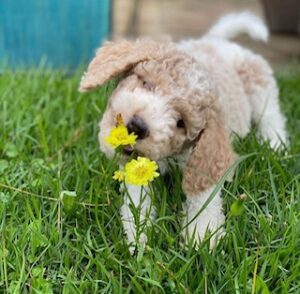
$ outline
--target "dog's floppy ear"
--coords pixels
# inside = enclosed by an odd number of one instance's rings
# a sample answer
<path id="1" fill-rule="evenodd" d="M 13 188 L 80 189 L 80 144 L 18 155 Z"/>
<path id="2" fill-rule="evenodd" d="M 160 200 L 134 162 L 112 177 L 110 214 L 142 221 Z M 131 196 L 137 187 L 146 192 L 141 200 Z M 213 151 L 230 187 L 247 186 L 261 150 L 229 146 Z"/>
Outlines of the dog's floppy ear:
<path id="1" fill-rule="evenodd" d="M 228 132 L 225 129 L 221 122 L 219 122 L 216 118 L 212 118 L 207 121 L 206 126 L 199 135 L 198 141 L 189 158 L 183 174 L 183 187 L 184 191 L 187 195 L 192 196 L 206 190 L 215 184 L 219 180 L 220 180 L 230 166 L 234 163 L 236 156 L 232 148 Z"/>
<path id="2" fill-rule="evenodd" d="M 107 42 L 97 51 L 96 55 L 89 65 L 86 73 L 82 78 L 79 88 L 79 92 L 85 92 L 102 85 L 119 74 L 129 69 L 139 62 L 153 58 L 157 51 L 157 43 L 148 41 L 139 40 L 135 42 L 130 42 L 123 40 L 125 41 L 111 42 Z"/>

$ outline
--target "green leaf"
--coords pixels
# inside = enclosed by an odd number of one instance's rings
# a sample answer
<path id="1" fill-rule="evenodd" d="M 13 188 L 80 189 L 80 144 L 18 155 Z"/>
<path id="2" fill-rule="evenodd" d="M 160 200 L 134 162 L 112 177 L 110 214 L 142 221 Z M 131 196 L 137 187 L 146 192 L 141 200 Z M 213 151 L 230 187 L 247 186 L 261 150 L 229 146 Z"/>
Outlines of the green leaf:
<path id="1" fill-rule="evenodd" d="M 9 286 L 8 291 L 8 293 L 20 293 L 20 285 L 18 281 L 12 281 Z"/>
<path id="2" fill-rule="evenodd" d="M 52 294 L 53 292 L 51 284 L 45 279 L 41 277 L 34 279 L 32 279 L 32 283 L 33 293 L 46 294 Z"/>
<path id="3" fill-rule="evenodd" d="M 34 257 L 35 253 L 38 248 L 42 248 L 47 246 L 49 243 L 47 236 L 42 233 L 42 224 L 40 220 L 33 220 L 28 226 L 28 228 L 31 234 L 31 246 L 32 252 L 31 252 L 33 256 L 31 257 Z"/>
<path id="4" fill-rule="evenodd" d="M 6 156 L 10 158 L 14 158 L 18 156 L 18 151 L 16 145 L 15 145 L 12 143 L 7 143 L 4 150 Z"/>
<path id="5" fill-rule="evenodd" d="M 7 160 L 0 160 L 0 174 L 4 173 L 4 171 L 8 168 L 8 164 L 9 165 Z"/>
<path id="6" fill-rule="evenodd" d="M 233 202 L 230 209 L 230 216 L 239 216 L 243 214 L 244 210 L 244 205 L 243 201 L 239 200 L 238 200 L 234 202 Z"/>
<path id="7" fill-rule="evenodd" d="M 43 276 L 44 272 L 44 268 L 40 267 L 36 267 L 32 269 L 32 276 L 34 277 L 38 277 Z"/>
<path id="8" fill-rule="evenodd" d="M 257 276 L 256 279 L 257 279 L 256 284 L 256 293 L 266 294 L 270 294 L 270 292 L 266 284 L 260 276 Z"/>
<path id="9" fill-rule="evenodd" d="M 60 194 L 60 198 L 62 202 L 63 206 L 63 207 L 67 212 L 71 212 L 73 209 L 75 202 L 77 196 L 76 191 L 62 191 Z"/>
<path id="10" fill-rule="evenodd" d="M 5 204 L 9 202 L 9 196 L 6 194 L 2 192 L 0 194 L 0 202 L 4 203 Z"/>
<path id="11" fill-rule="evenodd" d="M 191 267 L 193 264 L 196 257 L 196 256 L 195 254 L 192 258 L 183 265 L 176 275 L 176 278 L 179 280 L 181 280 L 186 273 Z"/>
<path id="12" fill-rule="evenodd" d="M 138 276 L 136 277 L 144 281 L 152 286 L 155 286 L 161 289 L 162 291 L 163 289 L 159 282 L 156 281 L 152 279 L 143 277 L 142 276 Z"/>

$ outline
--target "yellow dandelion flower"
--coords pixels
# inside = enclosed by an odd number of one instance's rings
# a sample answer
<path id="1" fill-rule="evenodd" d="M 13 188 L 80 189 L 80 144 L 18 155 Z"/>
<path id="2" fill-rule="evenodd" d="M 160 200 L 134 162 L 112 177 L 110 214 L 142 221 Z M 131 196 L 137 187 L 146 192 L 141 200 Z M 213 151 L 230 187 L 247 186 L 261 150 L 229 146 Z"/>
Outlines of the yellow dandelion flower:
<path id="1" fill-rule="evenodd" d="M 109 135 L 104 140 L 114 148 L 116 148 L 120 146 L 121 145 L 128 145 L 133 146 L 136 142 L 137 136 L 133 133 L 129 134 L 127 129 L 124 125 L 123 119 L 121 114 L 119 113 L 117 116 L 117 127 L 112 128 Z"/>
<path id="2" fill-rule="evenodd" d="M 121 145 L 129 145 L 133 146 L 136 142 L 137 136 L 133 133 L 129 134 L 127 128 L 123 125 L 121 125 L 111 129 L 109 136 L 105 138 L 105 142 L 109 143 L 113 148 L 116 148 L 120 146 Z"/>
<path id="3" fill-rule="evenodd" d="M 115 172 L 113 178 L 115 180 L 120 182 L 124 180 L 125 179 L 125 175 L 124 171 L 120 170 L 116 171 Z"/>
<path id="4" fill-rule="evenodd" d="M 159 173 L 155 171 L 159 168 L 158 167 L 157 164 L 149 159 L 144 157 L 138 157 L 137 160 L 134 159 L 129 162 L 125 165 L 125 181 L 130 184 L 135 185 L 147 185 L 157 177 L 159 176 Z"/>

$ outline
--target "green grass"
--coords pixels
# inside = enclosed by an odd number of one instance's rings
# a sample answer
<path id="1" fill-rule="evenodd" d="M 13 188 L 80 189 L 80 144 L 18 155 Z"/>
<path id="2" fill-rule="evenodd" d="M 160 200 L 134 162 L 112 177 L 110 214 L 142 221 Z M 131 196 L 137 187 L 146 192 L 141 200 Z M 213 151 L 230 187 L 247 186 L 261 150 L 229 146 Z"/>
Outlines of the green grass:
<path id="1" fill-rule="evenodd" d="M 275 153 L 266 145 L 259 145 L 253 134 L 236 142 L 236 150 L 242 155 L 253 154 L 238 165 L 233 182 L 226 184 L 224 194 L 224 209 L 227 216 L 226 227 L 227 235 L 210 254 L 205 242 L 197 249 L 181 247 L 180 232 L 180 213 L 184 198 L 180 186 L 181 176 L 175 166 L 171 176 L 157 181 L 155 199 L 158 209 L 158 219 L 148 231 L 148 248 L 136 256 L 131 256 L 126 246 L 118 210 L 122 202 L 116 184 L 111 178 L 115 165 L 109 163 L 99 151 L 97 139 L 98 124 L 112 85 L 84 95 L 77 93 L 79 75 L 70 77 L 58 72 L 38 71 L 12 73 L 7 70 L 0 78 L 0 271 L 0 293 L 176 293 L 260 293 L 300 293 L 300 72 L 295 72 L 278 75 L 283 109 L 288 119 L 288 126 L 291 137 L 291 147 L 288 153 Z M 246 200 L 240 200 L 240 195 L 246 196 Z M 76 191 L 76 197 L 72 196 L 71 191 Z"/>

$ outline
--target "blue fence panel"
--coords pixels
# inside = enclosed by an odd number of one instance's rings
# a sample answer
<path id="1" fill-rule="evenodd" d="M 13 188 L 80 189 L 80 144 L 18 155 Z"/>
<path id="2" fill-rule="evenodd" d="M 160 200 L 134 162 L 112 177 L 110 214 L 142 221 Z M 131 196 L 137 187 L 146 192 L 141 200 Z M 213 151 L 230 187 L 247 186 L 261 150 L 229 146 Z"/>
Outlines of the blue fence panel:
<path id="1" fill-rule="evenodd" d="M 14 68 L 22 66 L 36 66 L 44 57 L 48 65 L 54 67 L 68 67 L 73 68 L 88 61 L 102 41 L 108 37 L 110 30 L 111 5 L 110 0 L 0 0 L 0 62 L 6 60 L 9 66 Z"/>

